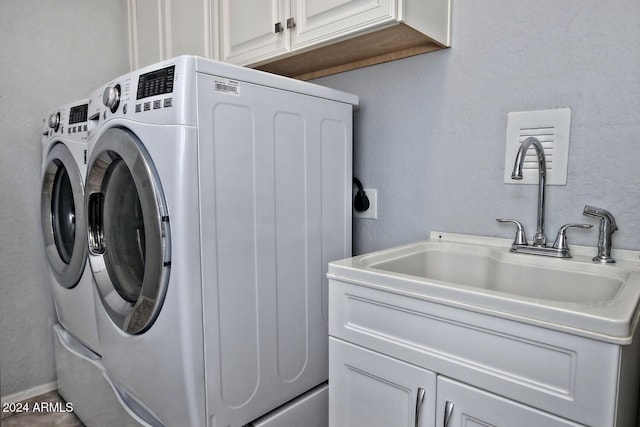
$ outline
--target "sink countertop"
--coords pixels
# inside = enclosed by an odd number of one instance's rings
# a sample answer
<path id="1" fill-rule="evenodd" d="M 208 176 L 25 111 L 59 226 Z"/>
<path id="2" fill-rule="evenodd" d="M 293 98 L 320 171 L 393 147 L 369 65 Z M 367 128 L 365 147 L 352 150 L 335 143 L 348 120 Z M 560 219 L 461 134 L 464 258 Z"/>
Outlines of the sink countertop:
<path id="1" fill-rule="evenodd" d="M 512 240 L 506 239 L 438 232 L 432 232 L 428 240 L 379 251 L 330 263 L 327 277 L 457 308 L 481 313 L 587 337 L 601 341 L 625 345 L 631 342 L 639 318 L 640 282 L 640 252 L 613 249 L 612 255 L 616 260 L 616 264 L 598 264 L 591 261 L 597 251 L 595 247 L 571 246 L 572 259 L 561 259 L 523 254 L 516 254 L 509 251 Z M 509 264 L 551 270 L 572 271 L 578 274 L 600 276 L 625 282 L 611 299 L 591 302 L 576 302 L 542 299 L 482 288 L 379 269 L 376 265 L 430 250 L 476 252 Z"/>

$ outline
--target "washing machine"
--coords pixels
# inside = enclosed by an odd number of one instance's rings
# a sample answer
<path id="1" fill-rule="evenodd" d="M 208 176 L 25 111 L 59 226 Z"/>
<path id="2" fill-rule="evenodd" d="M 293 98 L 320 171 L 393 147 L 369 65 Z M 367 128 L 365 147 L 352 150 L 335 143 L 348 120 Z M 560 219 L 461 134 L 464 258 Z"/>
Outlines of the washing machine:
<path id="1" fill-rule="evenodd" d="M 307 83 L 197 57 L 180 56 L 116 78 L 94 92 L 90 100 L 89 117 L 90 144 L 85 197 L 89 259 L 96 286 L 97 318 L 105 370 L 121 394 L 128 397 L 151 425 L 182 426 L 244 426 L 283 406 L 294 405 L 297 414 L 326 400 L 308 392 L 322 386 L 328 379 L 327 284 L 325 276 L 328 262 L 351 255 L 352 114 L 357 96 Z"/>
<path id="2" fill-rule="evenodd" d="M 42 174 L 41 213 L 45 251 L 49 264 L 54 306 L 58 321 L 63 328 L 92 352 L 100 354 L 100 345 L 95 314 L 94 297 L 94 288 L 91 271 L 87 266 L 87 236 L 84 205 L 84 181 L 86 173 L 88 128 L 88 99 L 59 107 L 45 116 L 42 144 L 43 167 Z"/>

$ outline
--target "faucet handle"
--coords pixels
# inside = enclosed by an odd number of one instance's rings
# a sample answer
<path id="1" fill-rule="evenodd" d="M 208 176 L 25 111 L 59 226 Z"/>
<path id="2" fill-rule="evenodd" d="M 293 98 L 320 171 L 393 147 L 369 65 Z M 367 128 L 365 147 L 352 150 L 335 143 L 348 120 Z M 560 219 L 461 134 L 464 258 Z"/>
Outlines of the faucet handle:
<path id="1" fill-rule="evenodd" d="M 504 223 L 511 223 L 515 224 L 517 228 L 516 235 L 514 239 L 513 245 L 520 245 L 527 246 L 527 241 L 525 233 L 523 224 L 519 221 L 514 219 L 496 219 L 497 222 Z"/>
<path id="2" fill-rule="evenodd" d="M 594 226 L 591 224 L 564 224 L 559 230 L 554 244 L 553 245 L 553 249 L 566 250 L 568 254 L 568 245 L 566 236 L 566 232 L 569 228 L 573 228 L 590 229 Z"/>

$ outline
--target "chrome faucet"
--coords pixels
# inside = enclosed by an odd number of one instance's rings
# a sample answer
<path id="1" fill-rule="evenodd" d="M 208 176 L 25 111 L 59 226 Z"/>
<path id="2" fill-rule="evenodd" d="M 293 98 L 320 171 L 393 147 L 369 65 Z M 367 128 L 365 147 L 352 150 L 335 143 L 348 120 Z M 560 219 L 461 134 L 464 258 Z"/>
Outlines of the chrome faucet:
<path id="1" fill-rule="evenodd" d="M 540 141 L 534 137 L 527 137 L 521 144 L 517 153 L 511 178 L 515 180 L 523 180 L 523 165 L 526 153 L 530 147 L 534 147 L 537 156 L 539 173 L 538 188 L 537 223 L 537 230 L 532 242 L 534 246 L 546 246 L 546 237 L 544 231 L 545 186 L 546 172 L 546 160 L 543 147 Z"/>
<path id="2" fill-rule="evenodd" d="M 603 209 L 587 205 L 584 209 L 583 213 L 584 215 L 600 219 L 600 223 L 598 247 L 598 255 L 592 259 L 594 261 L 604 263 L 615 263 L 615 260 L 611 257 L 612 237 L 613 233 L 619 229 L 612 214 Z"/>
<path id="3" fill-rule="evenodd" d="M 498 222 L 508 222 L 516 224 L 517 229 L 517 233 L 511 248 L 511 252 L 550 256 L 562 258 L 570 258 L 571 256 L 566 236 L 566 232 L 570 227 L 588 229 L 592 228 L 592 224 L 567 224 L 562 226 L 559 230 L 555 242 L 551 248 L 546 245 L 546 238 L 544 230 L 545 188 L 546 172 L 546 160 L 543 147 L 540 141 L 534 137 L 528 137 L 521 144 L 517 153 L 511 179 L 519 180 L 523 179 L 523 166 L 526 153 L 530 147 L 534 147 L 537 156 L 539 173 L 538 188 L 537 227 L 531 246 L 527 243 L 523 225 L 519 221 L 511 219 L 497 219 Z"/>

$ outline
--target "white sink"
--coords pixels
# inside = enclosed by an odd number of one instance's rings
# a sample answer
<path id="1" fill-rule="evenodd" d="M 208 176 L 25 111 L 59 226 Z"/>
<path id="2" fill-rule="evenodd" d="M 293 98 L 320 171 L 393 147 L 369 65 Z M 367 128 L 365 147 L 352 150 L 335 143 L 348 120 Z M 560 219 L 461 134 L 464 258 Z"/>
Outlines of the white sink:
<path id="1" fill-rule="evenodd" d="M 638 315 L 638 303 L 640 299 L 640 252 L 617 251 L 614 255 L 618 262 L 611 265 L 596 264 L 590 260 L 596 252 L 595 248 L 572 246 L 573 259 L 560 259 L 509 252 L 511 240 L 433 232 L 429 240 L 331 263 L 329 267 L 329 277 L 351 280 L 365 285 L 413 295 L 420 298 L 468 308 L 543 326 L 588 336 L 611 342 L 621 343 L 631 339 Z"/>
<path id="2" fill-rule="evenodd" d="M 460 246 L 441 249 L 425 246 L 423 250 L 386 261 L 369 264 L 371 268 L 426 278 L 433 280 L 446 282 L 526 297 L 547 300 L 580 303 L 596 303 L 613 299 L 620 290 L 630 274 L 624 270 L 586 271 L 574 271 L 565 269 L 570 263 L 561 264 L 554 268 L 526 264 L 503 260 L 499 250 L 472 251 Z M 590 270 L 599 270 L 592 268 L 589 264 Z"/>

